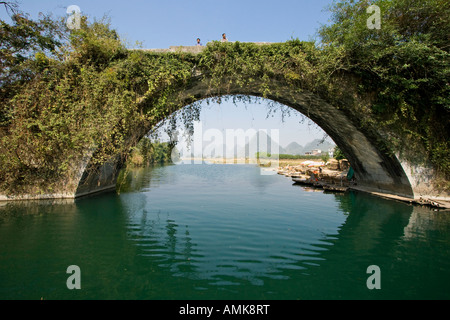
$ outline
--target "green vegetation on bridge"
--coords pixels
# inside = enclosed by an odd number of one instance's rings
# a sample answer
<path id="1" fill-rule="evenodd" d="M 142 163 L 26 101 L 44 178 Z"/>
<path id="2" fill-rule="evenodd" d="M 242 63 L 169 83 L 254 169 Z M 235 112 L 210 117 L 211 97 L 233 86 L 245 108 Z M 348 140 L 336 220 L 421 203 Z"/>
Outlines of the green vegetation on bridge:
<path id="1" fill-rule="evenodd" d="M 367 1 L 341 1 L 332 7 L 334 24 L 320 29 L 321 44 L 296 40 L 267 45 L 257 45 L 250 43 L 210 43 L 201 53 L 162 53 L 128 50 L 108 23 L 83 20 L 81 29 L 69 31 L 63 22 L 46 17 L 38 21 L 32 21 L 22 14 L 14 14 L 12 25 L 1 20 L 0 121 L 0 190 L 5 193 L 40 193 L 73 188 L 65 177 L 75 176 L 81 168 L 74 166 L 89 154 L 94 155 L 89 164 L 94 167 L 120 155 L 125 157 L 147 130 L 180 109 L 175 92 L 197 78 L 205 82 L 205 88 L 214 88 L 212 96 L 227 95 L 227 85 L 257 86 L 263 97 L 281 95 L 272 84 L 274 79 L 287 84 L 294 91 L 309 91 L 346 113 L 359 127 L 374 128 L 386 133 L 383 143 L 386 152 L 399 153 L 415 162 L 430 161 L 441 180 L 436 182 L 440 188 L 449 189 L 450 164 L 449 160 L 450 66 L 449 52 L 450 4 L 445 0 L 434 0 L 413 2 L 405 0 L 391 1 L 372 1 L 382 9 L 382 29 L 374 30 L 367 29 Z M 181 110 L 180 117 L 188 128 L 200 114 L 196 96 L 191 98 L 192 104 Z"/>

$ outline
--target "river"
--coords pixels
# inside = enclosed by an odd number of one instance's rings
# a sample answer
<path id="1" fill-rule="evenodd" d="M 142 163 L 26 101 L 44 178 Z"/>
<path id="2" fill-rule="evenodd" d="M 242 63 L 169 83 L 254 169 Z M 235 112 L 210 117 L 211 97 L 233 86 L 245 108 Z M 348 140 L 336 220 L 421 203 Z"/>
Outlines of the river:
<path id="1" fill-rule="evenodd" d="M 278 175 L 260 175 L 260 169 L 250 165 L 187 165 L 183 164 L 142 169 L 132 169 L 118 191 L 69 201 L 33 201 L 18 203 L 0 203 L 0 299 L 290 299 L 450 299 L 450 213 L 384 199 L 360 192 L 328 193 L 293 185 L 288 178 Z M 78 281 L 80 289 L 69 289 L 66 282 L 71 275 L 66 269 L 72 265 L 79 266 Z M 369 289 L 368 282 L 378 284 L 379 288 Z M 368 271 L 369 266 L 378 266 L 378 271 Z"/>

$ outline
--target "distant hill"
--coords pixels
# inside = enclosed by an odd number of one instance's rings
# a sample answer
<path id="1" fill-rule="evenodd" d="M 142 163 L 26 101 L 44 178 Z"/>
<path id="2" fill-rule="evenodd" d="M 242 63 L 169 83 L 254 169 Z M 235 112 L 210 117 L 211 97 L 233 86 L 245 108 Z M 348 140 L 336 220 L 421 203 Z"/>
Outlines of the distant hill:
<path id="1" fill-rule="evenodd" d="M 316 139 L 303 146 L 296 142 L 291 142 L 285 148 L 274 142 L 272 146 L 272 138 L 263 131 L 259 131 L 256 135 L 246 137 L 248 142 L 244 145 L 239 145 L 235 146 L 233 151 L 229 146 L 223 145 L 214 151 L 215 156 L 223 156 L 223 152 L 226 151 L 226 156 L 231 157 L 237 156 L 239 158 L 245 156 L 255 157 L 256 152 L 279 154 L 298 155 L 303 155 L 307 152 L 317 149 L 327 152 L 330 148 L 334 148 L 335 144 L 333 142 L 325 141 L 321 143 L 321 139 Z"/>
<path id="2" fill-rule="evenodd" d="M 326 141 L 326 139 L 323 143 L 319 143 L 323 140 L 319 139 L 315 139 L 307 144 L 303 147 L 304 152 L 308 152 L 315 149 L 319 149 L 323 151 L 327 151 L 331 148 L 334 148 L 335 146 L 336 145 L 332 142 Z"/>
<path id="3" fill-rule="evenodd" d="M 250 140 L 245 146 L 245 147 L 240 149 L 241 154 L 251 155 L 249 156 L 251 157 L 256 155 L 249 149 L 250 144 L 252 145 L 252 149 L 254 149 L 258 152 L 279 154 L 284 152 L 284 148 L 282 148 L 277 142 L 272 142 L 272 138 L 263 131 L 259 131 L 257 135 L 253 136 Z"/>
<path id="4" fill-rule="evenodd" d="M 304 154 L 304 147 L 299 144 L 296 142 L 291 142 L 289 145 L 284 148 L 280 148 L 280 154 L 301 155 Z"/>
<path id="5" fill-rule="evenodd" d="M 285 147 L 279 146 L 278 144 L 274 143 L 275 150 L 271 150 L 271 137 L 266 135 L 265 133 L 260 132 L 258 139 L 255 135 L 250 141 L 254 147 L 257 146 L 259 147 L 257 151 L 264 152 L 267 150 L 273 152 L 281 154 L 298 155 L 303 155 L 307 152 L 311 151 L 315 149 L 319 149 L 326 153 L 330 148 L 336 147 L 334 143 L 326 140 L 322 142 L 322 139 L 316 139 L 308 143 L 304 147 L 296 142 L 292 142 Z M 245 144 L 245 149 L 241 148 L 240 147 L 240 151 L 249 154 L 249 143 Z"/>

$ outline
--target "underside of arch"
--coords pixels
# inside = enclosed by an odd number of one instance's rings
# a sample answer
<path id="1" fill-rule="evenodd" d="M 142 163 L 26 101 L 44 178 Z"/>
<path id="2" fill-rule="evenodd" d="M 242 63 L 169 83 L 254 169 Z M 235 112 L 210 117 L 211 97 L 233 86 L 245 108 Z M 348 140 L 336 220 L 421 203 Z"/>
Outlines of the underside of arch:
<path id="1" fill-rule="evenodd" d="M 292 88 L 282 84 L 272 83 L 277 86 L 276 95 L 263 95 L 256 83 L 250 86 L 227 86 L 226 90 L 213 90 L 201 79 L 190 81 L 189 85 L 178 88 L 177 92 L 178 110 L 196 101 L 216 96 L 229 95 L 239 95 L 263 97 L 270 99 L 295 109 L 308 117 L 323 129 L 343 151 L 354 169 L 357 182 L 357 189 L 391 195 L 396 195 L 409 198 L 414 198 L 414 192 L 409 179 L 396 156 L 382 151 L 386 148 L 379 144 L 382 139 L 380 134 L 373 130 L 359 128 L 355 122 L 356 115 L 349 116 L 342 111 L 324 101 L 316 95 L 306 91 L 292 92 Z M 123 164 L 123 159 L 118 156 L 111 161 L 101 166 L 93 166 L 87 162 L 79 183 L 75 197 L 115 188 L 119 171 Z M 153 128 L 138 128 L 142 137 Z"/>

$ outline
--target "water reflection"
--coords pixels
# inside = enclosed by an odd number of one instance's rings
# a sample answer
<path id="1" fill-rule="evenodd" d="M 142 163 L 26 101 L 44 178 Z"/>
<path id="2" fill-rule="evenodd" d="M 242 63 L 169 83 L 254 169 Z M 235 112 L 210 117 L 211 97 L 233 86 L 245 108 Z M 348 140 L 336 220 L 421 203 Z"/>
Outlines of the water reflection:
<path id="1" fill-rule="evenodd" d="M 260 172 L 241 166 L 197 166 L 165 166 L 152 170 L 134 170 L 119 195 L 113 193 L 72 201 L 1 203 L 0 211 L 0 299 L 147 299 L 360 299 L 369 298 L 392 299 L 417 298 L 450 299 L 447 288 L 450 284 L 450 214 L 379 198 L 357 192 L 330 194 L 311 192 L 292 186 L 282 176 L 263 176 L 270 187 L 262 188 L 257 180 Z M 82 271 L 82 291 L 71 291 L 66 288 L 66 267 L 72 264 L 79 265 Z M 372 291 L 366 287 L 368 265 L 378 265 L 382 273 L 382 290 Z"/>
<path id="2" fill-rule="evenodd" d="M 241 214 L 237 216 L 220 208 L 219 213 L 198 207 L 186 206 L 179 215 L 174 214 L 167 202 L 165 212 L 160 210 L 155 214 L 153 207 L 161 204 L 144 192 L 134 194 L 133 207 L 143 207 L 150 216 L 152 228 L 147 227 L 149 216 L 145 218 L 147 222 L 138 229 L 133 229 L 129 236 L 140 245 L 138 254 L 158 259 L 158 266 L 170 269 L 171 275 L 195 280 L 206 280 L 207 284 L 229 289 L 247 282 L 253 286 L 267 286 L 275 280 L 289 280 L 292 285 L 298 288 L 309 288 L 307 296 L 302 296 L 299 292 L 293 293 L 293 297 L 324 297 L 324 291 L 311 289 L 316 286 L 327 282 L 330 288 L 325 295 L 334 298 L 349 296 L 357 298 L 372 297 L 365 286 L 365 271 L 368 266 L 374 264 L 385 266 L 395 263 L 399 256 L 398 248 L 403 245 L 404 237 L 411 237 L 411 226 L 417 219 L 411 217 L 430 214 L 430 210 L 374 197 L 364 193 L 328 194 L 337 206 L 337 213 L 322 212 L 320 206 L 315 210 L 295 210 L 295 203 L 286 211 L 283 203 L 276 204 L 271 214 L 264 214 L 259 206 L 257 214 L 251 209 L 256 205 L 243 206 Z M 402 265 L 400 270 L 392 272 L 391 292 L 399 293 L 394 284 L 402 279 L 402 273 L 407 267 Z M 450 222 L 447 215 L 438 224 L 448 231 Z M 183 199 L 183 191 L 174 187 L 177 201 Z M 130 218 L 130 225 L 136 225 L 135 220 L 141 217 L 132 209 L 135 213 Z M 123 198 L 125 207 L 131 202 Z M 216 177 L 216 182 L 221 176 L 220 171 Z M 349 290 L 349 285 L 353 285 L 353 290 Z M 448 258 L 444 262 L 448 267 Z M 165 200 L 170 201 L 170 196 Z"/>
<path id="3" fill-rule="evenodd" d="M 447 231 L 446 227 L 449 223 L 450 219 L 450 211 L 446 211 L 432 210 L 428 208 L 422 207 L 415 207 L 410 217 L 407 225 L 404 229 L 404 240 L 415 239 L 420 239 L 426 242 L 430 237 L 428 236 L 432 233 L 438 233 L 442 235 L 444 239 L 450 241 L 450 235 Z"/>

